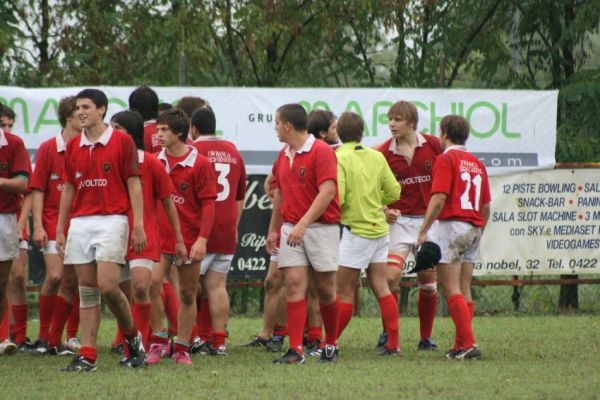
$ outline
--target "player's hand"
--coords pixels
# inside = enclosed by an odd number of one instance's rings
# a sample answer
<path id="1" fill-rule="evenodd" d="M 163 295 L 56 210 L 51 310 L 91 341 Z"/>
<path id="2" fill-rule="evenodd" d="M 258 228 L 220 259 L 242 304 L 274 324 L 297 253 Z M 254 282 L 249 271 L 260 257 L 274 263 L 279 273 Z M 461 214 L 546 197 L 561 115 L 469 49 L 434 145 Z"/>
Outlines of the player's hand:
<path id="1" fill-rule="evenodd" d="M 294 247 L 301 244 L 303 239 L 303 237 L 306 231 L 306 229 L 305 225 L 299 222 L 294 226 L 288 234 L 287 237 L 287 243 L 289 246 Z"/>
<path id="2" fill-rule="evenodd" d="M 190 250 L 190 254 L 189 256 L 191 260 L 196 262 L 200 261 L 205 257 L 206 253 L 206 245 L 207 239 L 204 238 L 200 236 L 192 246 Z"/>
<path id="3" fill-rule="evenodd" d="M 147 239 L 144 231 L 143 226 L 138 226 L 133 228 L 132 235 L 131 240 L 132 238 L 132 246 L 134 250 L 135 251 L 139 253 L 145 249 L 147 243 Z"/>
<path id="4" fill-rule="evenodd" d="M 384 213 L 386 218 L 386 222 L 391 225 L 393 225 L 401 214 L 400 210 L 394 209 L 390 209 L 386 207 L 383 210 Z"/>
<path id="5" fill-rule="evenodd" d="M 66 242 L 66 238 L 64 234 L 65 233 L 58 233 L 57 231 L 56 238 L 56 247 L 58 255 L 62 258 L 64 258 L 64 254 Z"/>
<path id="6" fill-rule="evenodd" d="M 188 256 L 186 247 L 183 241 L 177 241 L 175 245 L 175 259 L 183 261 L 187 260 Z"/>
<path id="7" fill-rule="evenodd" d="M 270 231 L 267 236 L 266 247 L 267 252 L 271 255 L 276 255 L 278 251 L 277 244 L 279 237 L 279 232 L 275 231 Z"/>
<path id="8" fill-rule="evenodd" d="M 48 244 L 48 237 L 46 231 L 42 228 L 44 227 L 40 227 L 34 229 L 33 239 L 34 243 L 37 247 L 41 249 L 45 248 Z"/>

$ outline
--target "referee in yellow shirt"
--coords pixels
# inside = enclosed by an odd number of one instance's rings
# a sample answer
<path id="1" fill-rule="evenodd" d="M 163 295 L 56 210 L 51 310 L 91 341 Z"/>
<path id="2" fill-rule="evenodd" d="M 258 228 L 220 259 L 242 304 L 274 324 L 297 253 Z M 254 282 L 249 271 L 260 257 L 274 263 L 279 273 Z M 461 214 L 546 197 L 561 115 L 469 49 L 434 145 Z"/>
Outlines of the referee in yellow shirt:
<path id="1" fill-rule="evenodd" d="M 382 316 L 388 336 L 388 342 L 381 355 L 400 355 L 399 334 L 399 311 L 397 302 L 391 293 L 387 281 L 387 266 L 389 235 L 389 228 L 383 212 L 383 207 L 398 200 L 401 189 L 386 160 L 380 152 L 361 145 L 364 127 L 363 121 L 359 115 L 346 111 L 338 119 L 337 132 L 343 144 L 336 150 L 338 165 L 338 182 L 341 210 L 342 236 L 339 249 L 339 260 L 340 266 L 337 273 L 337 285 L 339 305 L 338 338 L 353 316 L 356 289 L 362 269 L 367 269 L 367 274 L 373 291 L 379 303 Z"/>

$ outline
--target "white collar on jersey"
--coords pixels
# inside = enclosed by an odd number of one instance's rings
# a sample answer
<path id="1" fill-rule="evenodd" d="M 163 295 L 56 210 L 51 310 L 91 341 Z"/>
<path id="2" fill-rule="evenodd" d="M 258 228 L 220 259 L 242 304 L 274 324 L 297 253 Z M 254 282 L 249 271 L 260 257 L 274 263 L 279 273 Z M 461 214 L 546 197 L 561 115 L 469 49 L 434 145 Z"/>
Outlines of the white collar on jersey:
<path id="1" fill-rule="evenodd" d="M 184 167 L 193 167 L 194 164 L 198 155 L 198 152 L 196 148 L 191 146 L 186 146 L 192 150 L 185 159 L 175 164 Z M 164 149 L 158 154 L 158 159 L 164 161 L 167 172 L 170 172 L 171 169 L 168 162 L 166 152 L 166 148 L 162 148 Z"/>
<path id="2" fill-rule="evenodd" d="M 96 143 L 100 143 L 101 144 L 105 146 L 107 145 L 113 133 L 113 128 L 109 125 L 107 128 L 101 135 Z M 80 142 L 80 147 L 89 146 L 93 146 L 95 143 L 91 143 L 87 137 L 85 130 L 85 129 L 82 132 Z"/>
<path id="3" fill-rule="evenodd" d="M 465 145 L 452 145 L 448 147 L 444 150 L 444 153 L 446 153 L 451 150 L 467 151 L 467 149 Z"/>
<path id="4" fill-rule="evenodd" d="M 145 152 L 142 150 L 138 149 L 138 161 L 140 164 L 144 162 L 144 160 Z"/>
<path id="5" fill-rule="evenodd" d="M 307 152 L 309 152 L 312 148 L 316 140 L 315 138 L 312 134 L 308 134 L 308 138 L 301 148 L 297 150 L 295 154 L 299 154 Z M 289 144 L 287 145 L 285 149 L 285 153 L 287 157 L 291 159 L 292 157 Z"/>
<path id="6" fill-rule="evenodd" d="M 57 152 L 63 152 L 66 150 L 66 146 L 65 144 L 63 136 L 62 138 L 62 133 L 56 136 L 56 142 Z"/>
<path id="7" fill-rule="evenodd" d="M 0 131 L 0 148 L 8 145 L 8 142 L 5 135 L 3 130 L 1 128 Z"/>
<path id="8" fill-rule="evenodd" d="M 149 125 L 156 124 L 156 120 L 155 119 L 151 119 L 151 120 L 144 121 L 143 126 L 144 124 L 144 127 Z"/>
<path id="9" fill-rule="evenodd" d="M 422 147 L 424 143 L 426 143 L 427 140 L 425 138 L 421 133 L 418 132 L 416 133 L 417 137 L 417 146 L 415 147 Z M 392 152 L 393 154 L 397 155 L 401 155 L 397 150 L 396 141 L 394 138 L 390 143 L 388 150 Z"/>

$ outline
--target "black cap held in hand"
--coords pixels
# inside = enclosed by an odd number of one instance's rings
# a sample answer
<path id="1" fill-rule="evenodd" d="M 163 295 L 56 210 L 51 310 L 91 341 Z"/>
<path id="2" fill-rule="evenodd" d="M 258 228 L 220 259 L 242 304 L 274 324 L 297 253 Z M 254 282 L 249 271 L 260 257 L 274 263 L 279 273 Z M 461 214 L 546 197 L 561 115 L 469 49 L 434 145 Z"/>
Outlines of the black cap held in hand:
<path id="1" fill-rule="evenodd" d="M 417 272 L 434 268 L 436 264 L 440 261 L 441 257 L 441 250 L 439 246 L 434 242 L 426 241 L 419 247 L 415 259 L 416 263 L 414 268 L 408 272 L 409 274 Z"/>

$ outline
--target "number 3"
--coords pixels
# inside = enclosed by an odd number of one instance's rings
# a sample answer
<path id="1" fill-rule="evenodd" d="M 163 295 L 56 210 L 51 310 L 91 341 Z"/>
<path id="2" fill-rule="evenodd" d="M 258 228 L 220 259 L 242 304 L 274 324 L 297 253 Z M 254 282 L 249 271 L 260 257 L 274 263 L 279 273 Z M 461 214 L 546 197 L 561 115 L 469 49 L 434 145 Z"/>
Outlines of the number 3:
<path id="1" fill-rule="evenodd" d="M 223 190 L 219 192 L 216 201 L 222 201 L 227 199 L 229 195 L 230 191 L 230 185 L 227 177 L 230 172 L 230 165 L 222 163 L 215 163 L 215 169 L 218 173 L 217 182 L 219 184 L 223 187 Z"/>
<path id="2" fill-rule="evenodd" d="M 463 193 L 460 198 L 461 202 L 461 208 L 465 210 L 474 210 L 478 212 L 479 208 L 481 189 L 481 184 L 482 180 L 481 175 L 478 174 L 474 177 L 472 179 L 470 173 L 464 171 L 461 175 L 461 179 L 466 183 L 466 187 Z M 475 198 L 473 202 L 471 196 L 471 181 L 475 187 Z"/>

